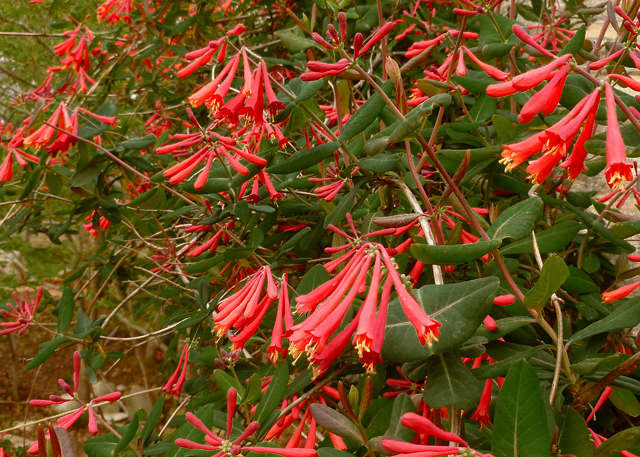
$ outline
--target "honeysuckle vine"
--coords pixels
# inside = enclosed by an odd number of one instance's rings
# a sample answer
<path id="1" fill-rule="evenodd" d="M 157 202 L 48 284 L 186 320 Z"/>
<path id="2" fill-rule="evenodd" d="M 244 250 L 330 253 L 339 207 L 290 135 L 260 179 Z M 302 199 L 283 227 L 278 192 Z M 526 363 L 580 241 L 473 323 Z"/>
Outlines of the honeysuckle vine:
<path id="1" fill-rule="evenodd" d="M 28 436 L 30 448 L 5 449 L 15 455 L 63 456 L 61 445 L 86 420 L 91 436 L 82 446 L 89 457 L 199 453 L 221 457 L 272 453 L 292 457 L 356 455 L 462 456 L 640 455 L 638 343 L 631 330 L 640 322 L 639 257 L 629 239 L 640 233 L 637 148 L 640 141 L 639 16 L 637 3 L 617 2 L 593 9 L 578 2 L 425 1 L 373 2 L 185 2 L 110 0 L 98 5 L 33 1 L 0 25 L 0 40 L 35 40 L 44 47 L 41 57 L 10 41 L 0 52 L 0 81 L 7 89 L 0 113 L 0 240 L 23 245 L 21 234 L 46 236 L 58 258 L 45 279 L 31 252 L 22 252 L 30 268 L 8 281 L 15 303 L 0 307 L 0 344 L 10 346 L 17 369 L 57 379 L 65 394 L 35 391 L 24 398 L 0 390 L 16 408 L 38 407 L 58 423 Z M 154 404 L 149 410 L 128 411 L 117 368 L 140 373 Z M 114 423 L 100 410 L 108 403 L 122 406 L 127 418 Z M 598 13 L 607 16 L 596 40 L 585 38 Z M 108 395 L 92 392 L 99 378 L 111 388 Z M 67 385 L 63 367 L 72 367 L 73 386 Z M 12 392 L 28 391 L 12 376 Z M 602 175 L 606 189 L 595 189 L 596 175 Z M 52 414 L 61 405 L 76 405 L 63 414 Z M 155 358 L 141 356 L 143 344 Z"/>

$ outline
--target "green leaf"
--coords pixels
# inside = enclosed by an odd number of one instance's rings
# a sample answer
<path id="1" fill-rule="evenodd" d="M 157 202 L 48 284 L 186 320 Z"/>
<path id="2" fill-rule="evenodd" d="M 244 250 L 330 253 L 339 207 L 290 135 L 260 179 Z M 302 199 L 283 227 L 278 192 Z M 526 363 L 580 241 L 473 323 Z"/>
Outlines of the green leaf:
<path id="1" fill-rule="evenodd" d="M 606 357 L 602 357 L 588 358 L 577 363 L 571 365 L 571 369 L 579 374 L 584 375 L 590 375 L 594 374 L 602 363 L 614 361 L 615 360 L 617 365 L 623 361 L 618 359 L 620 359 L 622 355 L 621 353 L 617 353 Z"/>
<path id="2" fill-rule="evenodd" d="M 64 334 L 69 327 L 72 321 L 75 308 L 74 297 L 72 288 L 66 286 L 63 291 L 58 310 L 57 332 L 60 334 Z"/>
<path id="3" fill-rule="evenodd" d="M 250 377 L 246 394 L 246 398 L 242 398 L 242 403 L 247 402 L 251 403 L 261 398 L 262 394 L 261 390 L 262 382 L 259 373 L 255 373 Z"/>
<path id="4" fill-rule="evenodd" d="M 438 354 L 429 357 L 427 364 L 427 378 L 423 396 L 426 403 L 433 408 L 440 408 L 448 406 L 454 406 L 463 410 L 471 410 L 477 406 L 485 384 L 474 376 L 468 366 L 463 363 L 458 350 Z"/>
<path id="5" fill-rule="evenodd" d="M 314 81 L 303 81 L 299 78 L 295 78 L 289 82 L 288 86 L 289 86 L 296 96 L 295 101 L 294 99 L 295 104 L 300 104 L 304 102 L 312 97 L 324 86 L 324 82 L 322 79 Z"/>
<path id="6" fill-rule="evenodd" d="M 310 385 L 313 381 L 313 370 L 309 368 L 302 371 L 295 377 L 289 385 L 285 393 L 285 398 L 291 397 L 295 394 L 301 392 L 305 388 Z"/>
<path id="7" fill-rule="evenodd" d="M 582 47 L 585 40 L 586 32 L 586 28 L 584 23 L 576 32 L 569 42 L 565 46 L 557 55 L 559 57 L 563 55 L 570 54 L 575 56 L 579 52 Z"/>
<path id="8" fill-rule="evenodd" d="M 278 251 L 276 255 L 280 256 L 294 249 L 295 246 L 301 241 L 308 236 L 308 234 L 313 229 L 310 227 L 306 227 L 301 230 L 283 244 Z"/>
<path id="9" fill-rule="evenodd" d="M 431 246 L 426 244 L 416 243 L 411 246 L 411 253 L 417 259 L 426 264 L 433 265 L 453 265 L 478 259 L 500 246 L 502 240 L 494 240 L 492 241 L 479 241 L 470 244 L 448 245 L 437 245 Z"/>
<path id="10" fill-rule="evenodd" d="M 615 388 L 609 398 L 616 408 L 633 417 L 637 417 L 640 416 L 640 403 L 635 395 L 630 390 L 622 388 Z"/>
<path id="11" fill-rule="evenodd" d="M 478 98 L 474 104 L 469 111 L 469 115 L 472 122 L 485 121 L 492 117 L 496 113 L 498 99 L 487 95 L 488 94 L 481 94 Z"/>
<path id="12" fill-rule="evenodd" d="M 575 221 L 563 221 L 543 231 L 536 234 L 536 239 L 540 253 L 543 254 L 553 253 L 563 248 L 573 240 L 580 230 L 580 223 Z M 529 253 L 533 253 L 533 247 L 531 239 L 523 239 L 512 243 L 500 249 L 501 255 L 511 255 Z"/>
<path id="13" fill-rule="evenodd" d="M 341 144 L 338 141 L 331 142 L 319 145 L 307 150 L 294 153 L 291 157 L 280 163 L 272 166 L 266 169 L 267 172 L 273 174 L 286 174 L 296 172 L 310 167 L 332 156 L 335 151 L 337 151 Z"/>
<path id="14" fill-rule="evenodd" d="M 244 388 L 240 385 L 236 379 L 224 371 L 220 369 L 216 369 L 213 373 L 213 377 L 217 386 L 224 394 L 226 396 L 228 391 L 231 387 L 235 388 L 240 398 L 244 397 Z"/>
<path id="15" fill-rule="evenodd" d="M 400 159 L 398 154 L 378 154 L 374 156 L 361 159 L 358 163 L 358 168 L 370 171 L 379 174 L 385 173 L 395 169 Z"/>
<path id="16" fill-rule="evenodd" d="M 543 203 L 541 199 L 537 197 L 533 197 L 516 204 L 510 207 L 501 213 L 487 232 L 488 236 L 493 239 L 511 238 L 518 240 L 527 236 L 533 231 L 535 221 L 541 212 L 543 207 Z"/>
<path id="17" fill-rule="evenodd" d="M 195 263 L 183 266 L 184 271 L 189 274 L 199 273 L 203 273 L 207 271 L 224 260 L 225 256 L 221 254 L 219 254 L 212 257 L 208 258 Z"/>
<path id="18" fill-rule="evenodd" d="M 481 326 L 474 335 L 474 337 L 479 336 L 487 338 L 488 342 L 502 337 L 517 329 L 529 324 L 535 323 L 535 319 L 527 316 L 513 316 L 496 320 L 497 330 L 493 331 L 489 331 L 485 326 Z"/>
<path id="19" fill-rule="evenodd" d="M 158 423 L 162 415 L 164 404 L 165 399 L 164 395 L 159 396 L 147 417 L 143 428 L 140 437 L 143 447 L 145 447 L 150 437 L 153 432 L 155 427 Z"/>
<path id="20" fill-rule="evenodd" d="M 356 426 L 346 417 L 328 406 L 317 403 L 313 403 L 310 407 L 312 416 L 321 427 L 328 431 L 345 439 L 353 440 L 363 444 L 363 440 Z"/>
<path id="21" fill-rule="evenodd" d="M 616 330 L 633 327 L 640 322 L 640 295 L 627 300 L 610 314 L 606 317 L 573 334 L 568 340 L 568 344 L 585 339 L 591 336 Z"/>
<path id="22" fill-rule="evenodd" d="M 553 255 L 544 262 L 541 274 L 533 288 L 526 295 L 524 299 L 524 305 L 530 308 L 536 309 L 540 306 L 544 306 L 549 299 L 563 284 L 569 276 L 569 270 L 563 259 L 555 255 Z"/>
<path id="23" fill-rule="evenodd" d="M 82 448 L 89 457 L 110 457 L 112 454 L 119 440 L 113 433 L 105 433 L 107 434 L 86 440 Z M 115 430 L 120 434 L 127 426 L 123 426 Z"/>
<path id="24" fill-rule="evenodd" d="M 317 450 L 318 454 L 319 457 L 352 457 L 353 455 L 351 453 L 330 447 L 322 447 Z"/>
<path id="25" fill-rule="evenodd" d="M 452 79 L 459 85 L 466 89 L 470 92 L 476 94 L 483 94 L 486 92 L 486 88 L 491 84 L 495 84 L 495 80 L 488 78 L 479 79 L 466 76 L 453 75 Z"/>
<path id="26" fill-rule="evenodd" d="M 355 137 L 372 124 L 386 105 L 386 103 L 378 92 L 377 92 L 370 98 L 359 108 L 355 112 L 349 119 L 340 131 L 338 138 L 342 141 L 347 141 Z M 392 80 L 387 80 L 381 87 L 382 91 L 388 96 L 390 96 L 394 87 Z"/>
<path id="27" fill-rule="evenodd" d="M 104 171 L 108 164 L 107 157 L 103 155 L 104 156 L 97 156 L 88 163 L 75 171 L 69 184 L 72 187 L 81 187 L 96 182 L 99 175 Z"/>
<path id="28" fill-rule="evenodd" d="M 619 432 L 608 439 L 597 448 L 594 457 L 611 457 L 615 451 L 616 452 L 628 450 L 640 442 L 640 427 L 635 427 Z"/>
<path id="29" fill-rule="evenodd" d="M 37 367 L 46 361 L 55 351 L 59 345 L 69 341 L 66 337 L 60 335 L 55 337 L 50 341 L 40 344 L 40 350 L 32 360 L 26 365 L 25 369 L 27 370 L 32 369 Z"/>
<path id="30" fill-rule="evenodd" d="M 404 313 L 398 299 L 393 300 L 389 305 L 385 338 L 381 358 L 393 363 L 402 363 L 424 359 L 428 356 L 456 348 L 473 335 L 490 311 L 499 283 L 498 278 L 492 277 L 453 284 L 437 285 L 428 285 L 412 292 L 430 317 L 441 323 L 439 339 L 432 343 L 432 347 L 420 345 L 415 329 Z"/>
<path id="31" fill-rule="evenodd" d="M 438 94 L 430 98 L 411 111 L 406 115 L 405 119 L 397 124 L 389 136 L 388 141 L 392 143 L 396 143 L 407 139 L 411 139 L 417 137 L 423 128 L 428 117 L 436 105 L 447 106 L 451 104 L 453 98 L 448 94 Z"/>
<path id="32" fill-rule="evenodd" d="M 289 368 L 287 362 L 283 360 L 278 365 L 271 381 L 268 387 L 256 409 L 254 416 L 254 420 L 258 421 L 261 425 L 266 420 L 281 402 L 287 389 L 289 378 Z"/>
<path id="33" fill-rule="evenodd" d="M 304 295 L 309 293 L 315 289 L 322 284 L 330 280 L 330 277 L 326 269 L 323 265 L 318 264 L 313 266 L 305 275 L 296 289 L 297 295 Z"/>
<path id="34" fill-rule="evenodd" d="M 279 30 L 273 33 L 282 41 L 282 44 L 292 53 L 298 53 L 312 47 L 320 48 L 313 40 L 299 36 L 292 32 L 292 28 L 288 30 Z"/>
<path id="35" fill-rule="evenodd" d="M 501 115 L 496 114 L 492 116 L 492 122 L 497 134 L 502 143 L 507 142 L 512 139 L 517 135 L 517 131 L 516 127 L 511 122 Z"/>
<path id="36" fill-rule="evenodd" d="M 187 31 L 188 28 L 194 23 L 197 18 L 196 16 L 192 16 L 178 22 L 174 27 L 173 26 L 167 34 L 168 37 L 171 38 L 182 34 Z"/>
<path id="37" fill-rule="evenodd" d="M 614 236 L 619 238 L 624 239 L 637 234 L 640 233 L 640 220 L 636 220 L 634 221 L 627 221 L 616 223 L 610 227 L 611 232 Z"/>
<path id="38" fill-rule="evenodd" d="M 121 437 L 112 452 L 113 456 L 118 453 L 125 449 L 125 448 L 133 439 L 138 429 L 139 425 L 139 417 L 137 413 L 133 414 L 132 421 L 128 425 L 124 431 L 120 433 Z"/>
<path id="39" fill-rule="evenodd" d="M 491 364 L 484 365 L 472 370 L 472 372 L 477 379 L 487 379 L 505 375 L 513 364 L 519 361 L 527 360 L 535 355 L 539 351 L 546 348 L 548 346 L 542 345 L 530 348 L 498 361 Z"/>
<path id="40" fill-rule="evenodd" d="M 136 198 L 125 204 L 127 206 L 134 207 L 141 204 L 145 202 L 155 195 L 159 188 L 160 187 L 154 187 L 140 195 Z"/>
<path id="41" fill-rule="evenodd" d="M 389 437 L 393 437 L 399 440 L 404 441 L 411 442 L 415 436 L 415 432 L 412 430 L 404 427 L 401 423 L 401 417 L 405 414 L 410 412 L 415 413 L 416 411 L 415 406 L 410 396 L 405 393 L 402 393 L 395 398 L 392 409 L 389 428 L 385 435 Z"/>
<path id="42" fill-rule="evenodd" d="M 559 454 L 564 455 L 572 455 L 584 457 L 593 457 L 593 447 L 591 443 L 591 437 L 584 419 L 577 411 L 569 406 L 565 405 L 558 411 L 554 411 L 555 422 L 558 428 L 558 433 L 557 442 L 559 449 Z"/>
<path id="43" fill-rule="evenodd" d="M 587 294 L 599 292 L 599 288 L 591 278 L 583 270 L 569 266 L 569 271 L 570 275 L 562 285 L 563 289 L 570 293 Z"/>
<path id="44" fill-rule="evenodd" d="M 550 442 L 544 401 L 537 376 L 529 363 L 521 360 L 512 365 L 501 388 L 496 407 L 491 452 L 496 457 L 550 457 Z"/>
<path id="45" fill-rule="evenodd" d="M 118 144 L 118 147 L 121 147 L 125 149 L 134 150 L 140 150 L 145 149 L 152 145 L 156 143 L 157 138 L 154 134 L 150 134 L 143 137 L 138 138 L 130 139 Z"/>

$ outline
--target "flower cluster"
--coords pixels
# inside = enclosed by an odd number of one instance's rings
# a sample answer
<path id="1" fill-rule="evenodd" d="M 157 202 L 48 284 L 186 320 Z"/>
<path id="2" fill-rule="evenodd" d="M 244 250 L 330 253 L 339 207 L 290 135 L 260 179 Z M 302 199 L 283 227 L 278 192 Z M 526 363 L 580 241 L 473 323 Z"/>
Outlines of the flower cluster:
<path id="1" fill-rule="evenodd" d="M 0 335 L 6 335 L 17 331 L 21 335 L 25 333 L 30 325 L 37 310 L 43 294 L 43 288 L 41 285 L 37 291 L 35 300 L 31 301 L 27 295 L 21 297 L 14 291 L 13 296 L 16 306 L 10 304 L 6 304 L 7 309 L 0 309 L 0 315 L 7 318 L 16 320 L 12 322 L 0 322 Z"/>
<path id="2" fill-rule="evenodd" d="M 260 454 L 271 453 L 287 457 L 316 457 L 318 452 L 314 449 L 302 448 L 280 448 L 264 447 L 243 445 L 243 442 L 255 434 L 258 430 L 260 424 L 256 421 L 249 423 L 246 428 L 239 436 L 232 438 L 233 420 L 236 411 L 237 403 L 237 393 L 236 389 L 232 387 L 227 391 L 227 422 L 226 435 L 221 437 L 214 433 L 197 417 L 193 413 L 187 412 L 186 417 L 187 421 L 196 428 L 205 434 L 205 440 L 206 444 L 202 444 L 182 438 L 176 439 L 175 444 L 182 448 L 192 450 L 203 450 L 215 452 L 217 457 L 237 456 L 244 452 L 254 452 Z"/>
<path id="3" fill-rule="evenodd" d="M 69 399 L 55 395 L 51 395 L 48 400 L 34 399 L 29 401 L 29 405 L 33 407 L 43 407 L 65 403 L 74 401 L 80 404 L 79 408 L 61 417 L 57 421 L 58 425 L 66 430 L 76 423 L 85 412 L 88 411 L 88 429 L 92 435 L 98 434 L 98 426 L 96 420 L 96 416 L 101 420 L 103 419 L 93 410 L 97 403 L 104 402 L 114 402 L 119 400 L 122 394 L 119 392 L 114 392 L 101 396 L 97 397 L 86 403 L 81 400 L 78 395 L 78 391 L 80 379 L 81 359 L 81 354 L 76 350 L 73 355 L 74 368 L 73 381 L 73 389 L 62 379 L 58 380 L 59 386 L 69 395 Z M 28 451 L 30 455 L 38 455 L 39 451 L 38 443 L 36 440 L 30 447 Z"/>
<path id="4" fill-rule="evenodd" d="M 371 372 L 380 360 L 380 352 L 383 344 L 387 312 L 392 289 L 395 289 L 404 312 L 414 327 L 421 343 L 430 345 L 439 335 L 439 323 L 431 319 L 408 290 L 390 255 L 395 252 L 378 243 L 366 241 L 371 236 L 395 234 L 395 229 L 385 229 L 360 236 L 355 228 L 351 215 L 347 213 L 347 219 L 354 235 L 349 235 L 335 226 L 329 225 L 330 230 L 350 240 L 346 245 L 325 249 L 329 253 L 336 253 L 348 249 L 345 254 L 324 266 L 330 273 L 346 262 L 341 271 L 333 278 L 307 294 L 296 297 L 297 313 L 310 313 L 306 320 L 287 331 L 291 354 L 296 358 L 306 351 L 308 359 L 319 366 L 313 368 L 316 376 L 323 374 L 343 351 L 354 333 L 353 343 L 363 364 Z M 364 302 L 351 322 L 334 339 L 329 339 L 339 327 L 356 296 L 366 291 L 368 274 L 371 268 L 371 278 Z M 383 290 L 379 299 L 379 289 L 382 285 Z"/>

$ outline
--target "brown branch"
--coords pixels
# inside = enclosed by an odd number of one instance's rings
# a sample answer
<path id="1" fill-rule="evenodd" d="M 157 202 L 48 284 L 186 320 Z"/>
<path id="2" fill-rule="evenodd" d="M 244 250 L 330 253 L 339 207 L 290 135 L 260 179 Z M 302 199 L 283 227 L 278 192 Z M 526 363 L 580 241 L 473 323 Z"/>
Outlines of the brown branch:
<path id="1" fill-rule="evenodd" d="M 573 403 L 572 407 L 578 410 L 585 408 L 587 404 L 597 396 L 602 390 L 613 382 L 620 376 L 630 370 L 640 362 L 640 351 L 614 368 L 602 378 L 590 387 L 577 395 Z"/>

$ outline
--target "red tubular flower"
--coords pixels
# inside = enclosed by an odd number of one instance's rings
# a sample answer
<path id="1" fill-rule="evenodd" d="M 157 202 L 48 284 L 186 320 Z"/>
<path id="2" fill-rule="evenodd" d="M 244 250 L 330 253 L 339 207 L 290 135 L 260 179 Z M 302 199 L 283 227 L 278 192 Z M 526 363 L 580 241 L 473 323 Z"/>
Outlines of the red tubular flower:
<path id="1" fill-rule="evenodd" d="M 227 37 L 228 36 L 238 36 L 242 34 L 246 29 L 245 25 L 241 23 L 242 24 L 237 24 L 233 29 L 226 32 Z"/>
<path id="2" fill-rule="evenodd" d="M 640 286 L 640 280 L 631 284 L 624 286 L 612 291 L 602 293 L 603 301 L 606 303 L 608 303 L 619 300 L 626 297 L 637 288 Z"/>
<path id="3" fill-rule="evenodd" d="M 357 58 L 361 53 L 361 51 L 364 39 L 362 33 L 358 32 L 354 37 L 353 44 L 354 54 L 354 58 Z"/>
<path id="4" fill-rule="evenodd" d="M 620 50 L 614 53 L 609 56 L 599 60 L 595 62 L 591 62 L 588 66 L 589 70 L 597 70 L 602 68 L 608 63 L 617 58 L 621 56 L 625 49 L 620 49 Z"/>
<path id="5" fill-rule="evenodd" d="M 640 262 L 640 255 L 628 255 L 627 257 L 629 262 Z"/>
<path id="6" fill-rule="evenodd" d="M 15 319 L 15 322 L 0 322 L 0 335 L 6 335 L 18 331 L 20 335 L 24 334 L 30 325 L 37 310 L 43 294 L 43 288 L 41 285 L 37 290 L 36 296 L 34 301 L 30 301 L 28 295 L 21 297 L 14 291 L 13 296 L 16 306 L 10 304 L 6 304 L 7 310 L 0 308 L 0 315 L 6 318 Z"/>
<path id="7" fill-rule="evenodd" d="M 591 421 L 597 412 L 600 408 L 613 392 L 613 388 L 609 387 L 608 385 L 603 391 L 593 409 L 589 415 L 586 421 L 587 423 Z"/>
<path id="8" fill-rule="evenodd" d="M 304 81 L 314 81 L 330 75 L 337 75 L 347 69 L 349 65 L 349 61 L 346 59 L 342 59 L 337 62 L 338 63 L 332 64 L 315 61 L 308 61 L 307 66 L 310 71 L 309 73 L 305 73 L 300 76 L 300 79 Z"/>
<path id="9" fill-rule="evenodd" d="M 510 294 L 505 295 L 497 296 L 493 299 L 493 304 L 499 306 L 505 306 L 513 304 L 515 301 L 515 296 Z"/>
<path id="10" fill-rule="evenodd" d="M 544 66 L 530 71 L 514 77 L 511 81 L 515 89 L 522 92 L 531 89 L 550 77 L 553 70 L 565 64 L 572 56 L 568 54 L 558 58 L 550 63 Z"/>
<path id="11" fill-rule="evenodd" d="M 334 46 L 327 42 L 321 35 L 316 32 L 312 32 L 312 39 L 321 46 L 328 50 L 333 50 Z"/>
<path id="12" fill-rule="evenodd" d="M 555 56 L 547 50 L 541 46 L 519 25 L 516 24 L 512 26 L 513 33 L 521 40 L 532 47 L 548 57 L 555 58 Z"/>
<path id="13" fill-rule="evenodd" d="M 614 190 L 623 190 L 626 181 L 633 179 L 632 171 L 632 165 L 627 162 L 625 146 L 620 131 L 617 118 L 616 105 L 613 91 L 608 82 L 604 83 L 605 88 L 607 115 L 607 136 L 606 149 L 607 165 L 605 169 L 605 175 L 608 185 Z"/>
<path id="14" fill-rule="evenodd" d="M 244 46 L 241 51 L 243 60 L 244 80 L 244 84 L 242 88 L 241 93 L 244 97 L 249 98 L 252 94 L 252 87 L 253 79 L 252 72 L 250 66 L 248 57 Z"/>
<path id="15" fill-rule="evenodd" d="M 453 13 L 459 16 L 471 16 L 479 14 L 479 12 L 475 10 L 467 10 L 459 8 L 453 8 Z"/>
<path id="16" fill-rule="evenodd" d="M 240 56 L 238 53 L 227 64 L 216 77 L 214 80 L 200 88 L 197 92 L 188 97 L 190 105 L 195 108 L 200 106 L 204 103 L 211 108 L 215 112 L 222 103 L 232 83 L 239 64 Z"/>
<path id="17" fill-rule="evenodd" d="M 559 103 L 562 93 L 563 86 L 568 75 L 569 64 L 564 66 L 551 80 L 546 86 L 532 97 L 523 107 L 518 116 L 518 121 L 523 124 L 529 122 L 541 111 L 546 115 L 551 114 Z"/>
<path id="18" fill-rule="evenodd" d="M 221 338 L 231 327 L 238 329 L 238 333 L 231 338 L 235 349 L 242 349 L 249 338 L 255 334 L 269 306 L 278 297 L 278 290 L 269 267 L 265 266 L 258 271 L 245 285 L 241 290 L 221 301 L 218 305 L 218 313 L 214 318 L 215 325 L 214 329 Z M 266 294 L 263 295 L 263 287 L 266 283 Z"/>
<path id="19" fill-rule="evenodd" d="M 427 344 L 430 348 L 432 340 L 436 340 L 440 333 L 438 329 L 441 325 L 440 323 L 431 319 L 424 311 L 422 307 L 403 286 L 402 281 L 394 266 L 389 255 L 386 250 L 382 250 L 382 255 L 394 285 L 404 312 L 416 330 L 419 339 L 422 345 Z"/>
<path id="20" fill-rule="evenodd" d="M 493 97 L 499 97 L 511 95 L 517 92 L 523 92 L 535 87 L 545 80 L 551 78 L 555 69 L 565 64 L 572 56 L 568 54 L 555 59 L 550 63 L 542 67 L 535 69 L 514 77 L 511 81 L 500 84 L 487 86 L 486 94 Z"/>
<path id="21" fill-rule="evenodd" d="M 541 157 L 531 162 L 526 170 L 531 176 L 534 181 L 540 183 L 547 178 L 557 163 L 565 157 L 573 139 L 588 116 L 597 110 L 600 95 L 597 89 L 587 97 L 582 100 L 560 121 L 544 131 L 518 143 L 507 145 L 501 154 L 503 158 L 500 162 L 506 165 L 506 170 L 509 171 L 521 164 L 539 151 L 544 152 Z M 584 140 L 591 136 L 591 130 L 587 130 Z"/>
<path id="22" fill-rule="evenodd" d="M 483 323 L 487 329 L 491 332 L 494 332 L 498 330 L 498 327 L 494 319 L 489 315 L 487 315 L 484 320 Z"/>
<path id="23" fill-rule="evenodd" d="M 346 43 L 347 35 L 347 20 L 346 15 L 343 11 L 338 14 L 338 20 L 339 24 L 341 41 Z"/>
<path id="24" fill-rule="evenodd" d="M 269 74 L 267 70 L 266 63 L 263 61 L 261 61 L 262 75 L 264 82 L 264 87 L 267 98 L 268 105 L 267 103 L 266 109 L 271 116 L 275 117 L 278 111 L 285 109 L 284 103 L 278 100 L 271 86 Z"/>
<path id="25" fill-rule="evenodd" d="M 407 413 L 402 416 L 401 421 L 403 426 L 420 433 L 436 437 L 441 439 L 458 443 L 464 446 L 468 446 L 467 442 L 454 433 L 444 431 L 439 428 L 429 420 L 426 418 L 414 413 Z"/>
<path id="26" fill-rule="evenodd" d="M 278 304 L 278 308 L 274 327 L 271 338 L 271 342 L 266 351 L 275 365 L 280 355 L 285 358 L 288 350 L 282 348 L 282 339 L 284 334 L 284 330 L 290 330 L 294 325 L 293 318 L 290 307 L 287 280 L 287 275 L 284 273 L 280 286 L 280 294 Z"/>
<path id="27" fill-rule="evenodd" d="M 373 36 L 364 44 L 357 54 L 358 56 L 363 54 L 367 52 L 374 44 L 381 40 L 388 35 L 396 24 L 396 22 L 387 22 L 375 32 Z"/>
<path id="28" fill-rule="evenodd" d="M 618 80 L 622 82 L 630 88 L 635 91 L 636 91 L 640 92 L 640 82 L 637 81 L 632 78 L 618 74 L 613 74 L 613 73 L 608 75 L 609 78 Z"/>
<path id="29" fill-rule="evenodd" d="M 576 179 L 581 172 L 588 169 L 584 164 L 584 162 L 587 156 L 587 152 L 585 146 L 586 141 L 592 137 L 594 128 L 597 109 L 594 109 L 588 116 L 584 126 L 575 144 L 572 152 L 568 159 L 560 166 L 568 169 L 570 179 Z"/>
<path id="30" fill-rule="evenodd" d="M 414 454 L 426 457 L 432 457 L 445 456 L 451 454 L 459 454 L 461 450 L 459 447 L 451 446 L 440 446 L 416 444 L 386 439 L 382 441 L 382 446 L 388 451 L 400 455 L 410 455 Z"/>
<path id="31" fill-rule="evenodd" d="M 213 48 L 209 47 L 200 57 L 192 61 L 190 64 L 178 71 L 177 76 L 180 78 L 184 78 L 189 76 L 199 68 L 204 65 L 208 64 L 211 58 L 214 54 L 218 48 Z"/>
<path id="32" fill-rule="evenodd" d="M 184 346 L 176 369 L 165 385 L 162 390 L 166 393 L 178 398 L 180 397 L 186 378 L 188 364 L 190 344 L 185 344 Z"/>
<path id="33" fill-rule="evenodd" d="M 506 81 L 511 76 L 510 73 L 506 73 L 494 67 L 483 62 L 479 59 L 466 47 L 462 45 L 462 50 L 466 53 L 468 57 L 472 60 L 486 73 L 493 78 L 502 81 Z"/>
<path id="34" fill-rule="evenodd" d="M 479 404 L 471 419 L 479 423 L 481 427 L 487 426 L 490 420 L 489 409 L 491 401 L 492 395 L 493 379 L 490 378 L 485 381 L 485 384 Z"/>
<path id="35" fill-rule="evenodd" d="M 489 85 L 486 90 L 487 95 L 497 98 L 515 94 L 515 93 L 519 92 L 513 86 L 512 82 L 505 82 L 505 83 Z"/>

